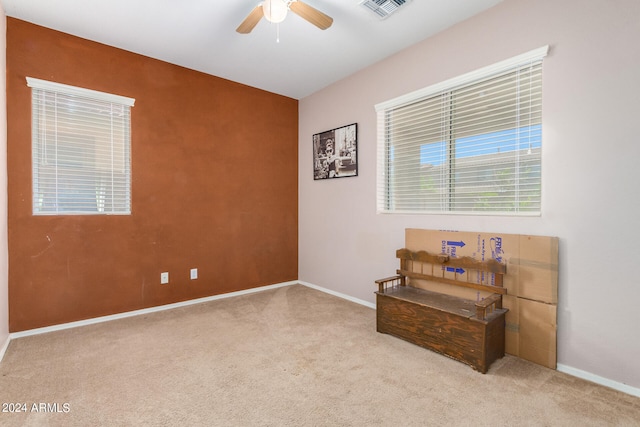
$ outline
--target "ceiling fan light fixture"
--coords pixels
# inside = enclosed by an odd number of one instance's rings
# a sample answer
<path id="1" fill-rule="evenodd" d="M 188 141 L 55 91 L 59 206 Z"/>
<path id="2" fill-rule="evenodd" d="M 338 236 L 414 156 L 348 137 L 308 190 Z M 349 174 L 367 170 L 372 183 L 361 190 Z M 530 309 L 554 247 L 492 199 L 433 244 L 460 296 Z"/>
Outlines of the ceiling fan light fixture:
<path id="1" fill-rule="evenodd" d="M 264 0 L 262 5 L 263 13 L 265 17 L 269 22 L 276 23 L 280 23 L 286 18 L 288 7 L 284 0 Z"/>
<path id="2" fill-rule="evenodd" d="M 286 17 L 289 10 L 303 19 L 324 31 L 331 26 L 333 22 L 333 18 L 305 3 L 301 0 L 264 0 L 255 6 L 238 27 L 236 31 L 241 34 L 247 34 L 251 32 L 263 17 L 270 22 L 278 24 L 283 21 Z M 397 1 L 407 1 L 405 0 L 394 0 Z"/>

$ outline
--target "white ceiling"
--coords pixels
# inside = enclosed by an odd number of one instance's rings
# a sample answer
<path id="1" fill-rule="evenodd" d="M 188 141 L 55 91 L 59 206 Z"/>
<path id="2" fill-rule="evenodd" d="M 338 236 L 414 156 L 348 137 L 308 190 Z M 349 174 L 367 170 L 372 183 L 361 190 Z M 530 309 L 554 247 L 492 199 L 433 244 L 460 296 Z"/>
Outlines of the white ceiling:
<path id="1" fill-rule="evenodd" d="M 277 26 L 263 19 L 249 35 L 238 34 L 235 30 L 245 17 L 260 0 L 0 0 L 8 16 L 224 78 L 296 99 L 300 99 L 386 57 L 497 4 L 503 0 L 411 0 L 385 20 L 381 20 L 371 11 L 360 5 L 360 0 L 302 0 L 334 18 L 333 26 L 323 31 L 290 12 L 284 22 L 279 25 L 280 42 L 276 42 Z"/>

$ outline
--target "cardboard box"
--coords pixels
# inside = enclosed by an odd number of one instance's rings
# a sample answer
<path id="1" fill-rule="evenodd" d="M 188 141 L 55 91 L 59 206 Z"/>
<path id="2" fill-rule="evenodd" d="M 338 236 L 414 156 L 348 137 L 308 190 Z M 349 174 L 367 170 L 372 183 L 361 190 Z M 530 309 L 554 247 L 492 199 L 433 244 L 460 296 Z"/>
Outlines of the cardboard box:
<path id="1" fill-rule="evenodd" d="M 486 233 L 407 229 L 405 235 L 405 247 L 414 251 L 425 250 L 431 253 L 446 253 L 453 257 L 467 256 L 480 260 L 494 259 L 507 264 L 507 272 L 504 278 L 504 285 L 508 293 L 503 299 L 503 307 L 510 309 L 506 316 L 505 352 L 553 369 L 556 369 L 556 351 L 558 268 L 558 238 L 554 237 L 491 233 Z M 472 299 L 484 298 L 489 293 L 438 283 L 418 281 L 415 286 Z M 491 282 L 491 277 L 481 277 L 481 273 L 475 272 L 477 283 Z"/>

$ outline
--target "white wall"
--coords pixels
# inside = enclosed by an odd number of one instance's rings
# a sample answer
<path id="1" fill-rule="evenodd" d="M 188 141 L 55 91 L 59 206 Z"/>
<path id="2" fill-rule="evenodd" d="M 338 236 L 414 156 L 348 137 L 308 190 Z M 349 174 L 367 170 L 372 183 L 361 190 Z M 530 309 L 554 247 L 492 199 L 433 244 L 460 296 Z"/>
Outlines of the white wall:
<path id="1" fill-rule="evenodd" d="M 640 325 L 640 275 L 636 267 L 640 262 L 640 229 L 635 222 L 640 206 L 637 193 L 640 180 L 640 48 L 640 2 L 633 0 L 506 0 L 495 7 L 300 101 L 299 218 L 299 280 L 373 303 L 374 280 L 393 274 L 397 266 L 393 251 L 403 245 L 405 227 L 559 236 L 560 240 L 560 264 L 558 322 L 558 364 L 631 388 L 640 388 L 640 336 L 636 330 Z M 541 217 L 525 218 L 435 215 L 393 216 L 376 214 L 375 196 L 376 178 L 376 128 L 374 104 L 549 44 L 551 49 L 543 65 L 543 211 Z M 311 134 L 355 122 L 359 123 L 359 177 L 313 182 Z"/>
<path id="2" fill-rule="evenodd" d="M 3 356 L 9 341 L 8 312 L 8 253 L 7 220 L 7 143 L 6 120 L 6 20 L 4 10 L 0 4 L 0 361 Z"/>

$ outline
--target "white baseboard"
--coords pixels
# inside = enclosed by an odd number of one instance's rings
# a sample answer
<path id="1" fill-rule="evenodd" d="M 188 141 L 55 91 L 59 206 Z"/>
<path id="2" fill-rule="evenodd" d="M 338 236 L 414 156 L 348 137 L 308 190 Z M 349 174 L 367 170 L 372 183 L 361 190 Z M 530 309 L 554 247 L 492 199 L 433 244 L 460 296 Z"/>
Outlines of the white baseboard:
<path id="1" fill-rule="evenodd" d="M 640 397 L 640 389 L 621 383 L 584 371 L 565 365 L 557 364 L 557 370 L 564 373 L 601 385 L 638 397 Z M 356 303 L 375 309 L 376 309 L 375 303 L 370 303 L 366 301 L 359 299 L 309 283 L 301 281 L 299 281 L 300 284 Z"/>
<path id="2" fill-rule="evenodd" d="M 99 323 L 120 319 L 162 311 L 216 300 L 249 294 L 282 287 L 294 285 L 300 283 L 297 281 L 291 281 L 233 292 L 190 300 L 132 311 L 73 322 L 45 327 L 13 333 L 10 334 L 9 339 L 13 339 L 73 328 Z"/>
<path id="3" fill-rule="evenodd" d="M 19 338 L 94 324 L 167 310 L 216 300 L 254 293 L 298 284 L 374 309 L 376 304 L 303 281 L 291 281 L 260 287 L 207 297 L 122 313 L 79 321 L 13 333 L 9 334 L 8 338 L 0 345 L 0 363 L 8 348 L 11 339 Z M 557 364 L 558 371 L 638 397 L 640 397 L 640 389 L 587 372 L 567 365 Z"/>
<path id="4" fill-rule="evenodd" d="M 5 342 L 1 344 L 0 349 L 0 362 L 1 362 L 8 348 L 11 339 L 11 335 L 7 335 Z"/>
<path id="5" fill-rule="evenodd" d="M 374 309 L 376 309 L 375 303 L 371 303 L 367 301 L 360 299 L 338 292 L 325 288 L 306 282 L 302 281 L 298 281 L 298 283 L 313 289 L 330 294 L 355 303 Z"/>
<path id="6" fill-rule="evenodd" d="M 615 381 L 569 366 L 561 364 L 557 364 L 557 371 L 576 377 L 623 392 L 640 398 L 640 388 L 634 387 Z"/>
<path id="7" fill-rule="evenodd" d="M 308 283 L 300 281 L 291 281 L 234 292 L 217 295 L 190 300 L 132 311 L 78 321 L 55 325 L 12 333 L 9 334 L 9 337 L 4 345 L 0 350 L 0 362 L 11 339 L 19 338 L 85 326 L 115 320 L 162 311 L 227 298 L 243 295 L 299 284 L 369 307 L 375 309 L 375 305 L 365 301 L 337 292 Z"/>

